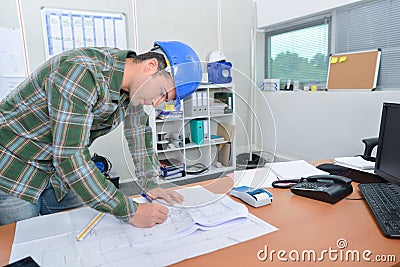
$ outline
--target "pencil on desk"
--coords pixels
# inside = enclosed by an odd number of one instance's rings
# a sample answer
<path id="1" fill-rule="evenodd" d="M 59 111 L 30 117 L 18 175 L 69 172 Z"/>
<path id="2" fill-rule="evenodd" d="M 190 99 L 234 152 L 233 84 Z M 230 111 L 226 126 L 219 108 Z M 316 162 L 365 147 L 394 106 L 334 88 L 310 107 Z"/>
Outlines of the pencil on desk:
<path id="1" fill-rule="evenodd" d="M 77 241 L 82 241 L 87 235 L 97 224 L 105 215 L 105 213 L 101 212 L 95 216 L 90 222 L 76 237 Z"/>

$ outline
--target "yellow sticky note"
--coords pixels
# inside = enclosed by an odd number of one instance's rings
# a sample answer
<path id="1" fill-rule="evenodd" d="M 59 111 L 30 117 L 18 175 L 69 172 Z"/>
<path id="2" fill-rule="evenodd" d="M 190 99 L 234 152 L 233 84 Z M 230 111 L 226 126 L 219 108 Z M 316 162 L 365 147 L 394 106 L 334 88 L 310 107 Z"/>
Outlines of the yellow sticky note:
<path id="1" fill-rule="evenodd" d="M 338 58 L 336 57 L 331 57 L 331 62 L 330 60 L 331 64 L 334 64 L 338 62 Z"/>
<path id="2" fill-rule="evenodd" d="M 169 111 L 173 111 L 174 109 L 174 104 L 165 104 L 164 106 L 164 110 Z"/>
<path id="3" fill-rule="evenodd" d="M 347 61 L 347 56 L 341 56 L 339 60 L 339 62 L 343 62 Z"/>

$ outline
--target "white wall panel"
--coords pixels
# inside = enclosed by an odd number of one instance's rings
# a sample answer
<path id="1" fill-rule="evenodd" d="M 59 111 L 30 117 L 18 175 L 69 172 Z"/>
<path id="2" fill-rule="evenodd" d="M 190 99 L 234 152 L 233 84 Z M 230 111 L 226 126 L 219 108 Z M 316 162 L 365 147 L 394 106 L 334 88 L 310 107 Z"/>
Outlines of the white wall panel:
<path id="1" fill-rule="evenodd" d="M 156 0 L 148 0 L 144 1 L 137 1 L 137 9 L 139 52 L 144 52 L 153 46 L 154 40 L 178 40 L 188 44 L 198 53 L 200 60 L 205 61 L 208 57 L 209 52 L 218 48 L 218 25 L 217 0 L 188 1 L 186 0 L 170 0 L 166 1 Z"/>
<path id="2" fill-rule="evenodd" d="M 265 92 L 264 94 L 271 107 L 276 126 L 277 156 L 291 159 L 303 159 L 310 160 L 327 159 L 342 156 L 351 156 L 364 153 L 364 146 L 360 139 L 378 136 L 382 106 L 382 102 L 395 102 L 400 103 L 400 92 L 292 92 L 285 92 Z M 263 139 L 274 135 L 274 124 L 271 118 L 262 123 Z M 265 102 L 259 97 L 257 104 L 259 111 L 265 108 Z"/>
<path id="3" fill-rule="evenodd" d="M 294 0 L 281 0 L 277 1 L 265 0 L 255 0 L 257 5 L 257 28 L 265 27 L 273 25 L 278 23 L 287 21 L 312 14 L 324 11 L 348 4 L 360 1 L 361 0 L 306 0 L 302 1 Z"/>
<path id="4" fill-rule="evenodd" d="M 2 0 L 1 2 L 0 15 L 0 27 L 7 28 L 19 28 L 18 12 L 17 9 L 16 0 Z"/>

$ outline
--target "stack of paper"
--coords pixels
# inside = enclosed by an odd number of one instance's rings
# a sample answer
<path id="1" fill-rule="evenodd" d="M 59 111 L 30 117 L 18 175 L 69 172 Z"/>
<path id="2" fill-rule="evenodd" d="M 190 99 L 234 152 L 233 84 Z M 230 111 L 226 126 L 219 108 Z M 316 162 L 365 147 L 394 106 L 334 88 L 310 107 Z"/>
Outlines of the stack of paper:
<path id="1" fill-rule="evenodd" d="M 374 169 L 375 165 L 375 162 L 368 161 L 364 159 L 360 156 L 356 156 L 354 157 L 339 157 L 334 159 L 335 164 L 337 164 L 346 167 L 359 169 L 364 170 L 370 170 Z"/>
<path id="2" fill-rule="evenodd" d="M 267 187 L 272 187 L 272 182 L 277 180 L 290 179 L 297 179 L 314 175 L 328 174 L 327 172 L 320 170 L 309 163 L 303 160 L 299 160 L 295 161 L 281 162 L 274 163 L 270 163 L 266 164 L 266 167 L 248 170 L 234 171 L 234 178 L 235 186 L 250 186 L 254 188 Z"/>
<path id="3" fill-rule="evenodd" d="M 330 174 L 326 172 L 319 169 L 307 162 L 303 160 L 296 160 L 298 161 L 280 162 L 267 164 L 266 166 L 271 168 L 272 171 L 276 174 L 279 179 L 296 179 L 303 178 L 314 175 Z"/>
<path id="4" fill-rule="evenodd" d="M 216 116 L 225 114 L 225 112 L 224 110 L 228 105 L 224 103 L 214 103 L 210 104 L 210 115 L 212 116 Z"/>

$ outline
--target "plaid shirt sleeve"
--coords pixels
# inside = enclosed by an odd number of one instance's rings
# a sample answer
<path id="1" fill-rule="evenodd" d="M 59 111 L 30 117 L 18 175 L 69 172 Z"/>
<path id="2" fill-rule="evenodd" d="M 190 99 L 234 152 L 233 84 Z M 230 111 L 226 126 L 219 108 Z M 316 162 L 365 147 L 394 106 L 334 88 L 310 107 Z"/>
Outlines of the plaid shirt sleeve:
<path id="1" fill-rule="evenodd" d="M 108 181 L 91 160 L 88 148 L 90 132 L 94 116 L 92 108 L 96 105 L 98 85 L 91 72 L 80 64 L 65 63 L 57 71 L 53 72 L 46 82 L 46 91 L 48 95 L 50 122 L 53 139 L 53 163 L 56 170 L 56 174 L 64 180 L 72 190 L 77 193 L 87 205 L 100 211 L 110 213 L 117 217 L 127 222 L 136 210 L 136 204 Z"/>
<path id="2" fill-rule="evenodd" d="M 136 176 L 140 186 L 144 190 L 149 190 L 158 187 L 158 185 L 155 179 L 160 175 L 159 166 L 159 162 L 153 150 L 152 129 L 148 123 L 148 116 L 144 111 L 142 105 L 135 107 L 133 105 L 129 104 L 126 115 L 124 119 L 124 133 L 127 140 L 129 149 L 134 163 Z"/>

